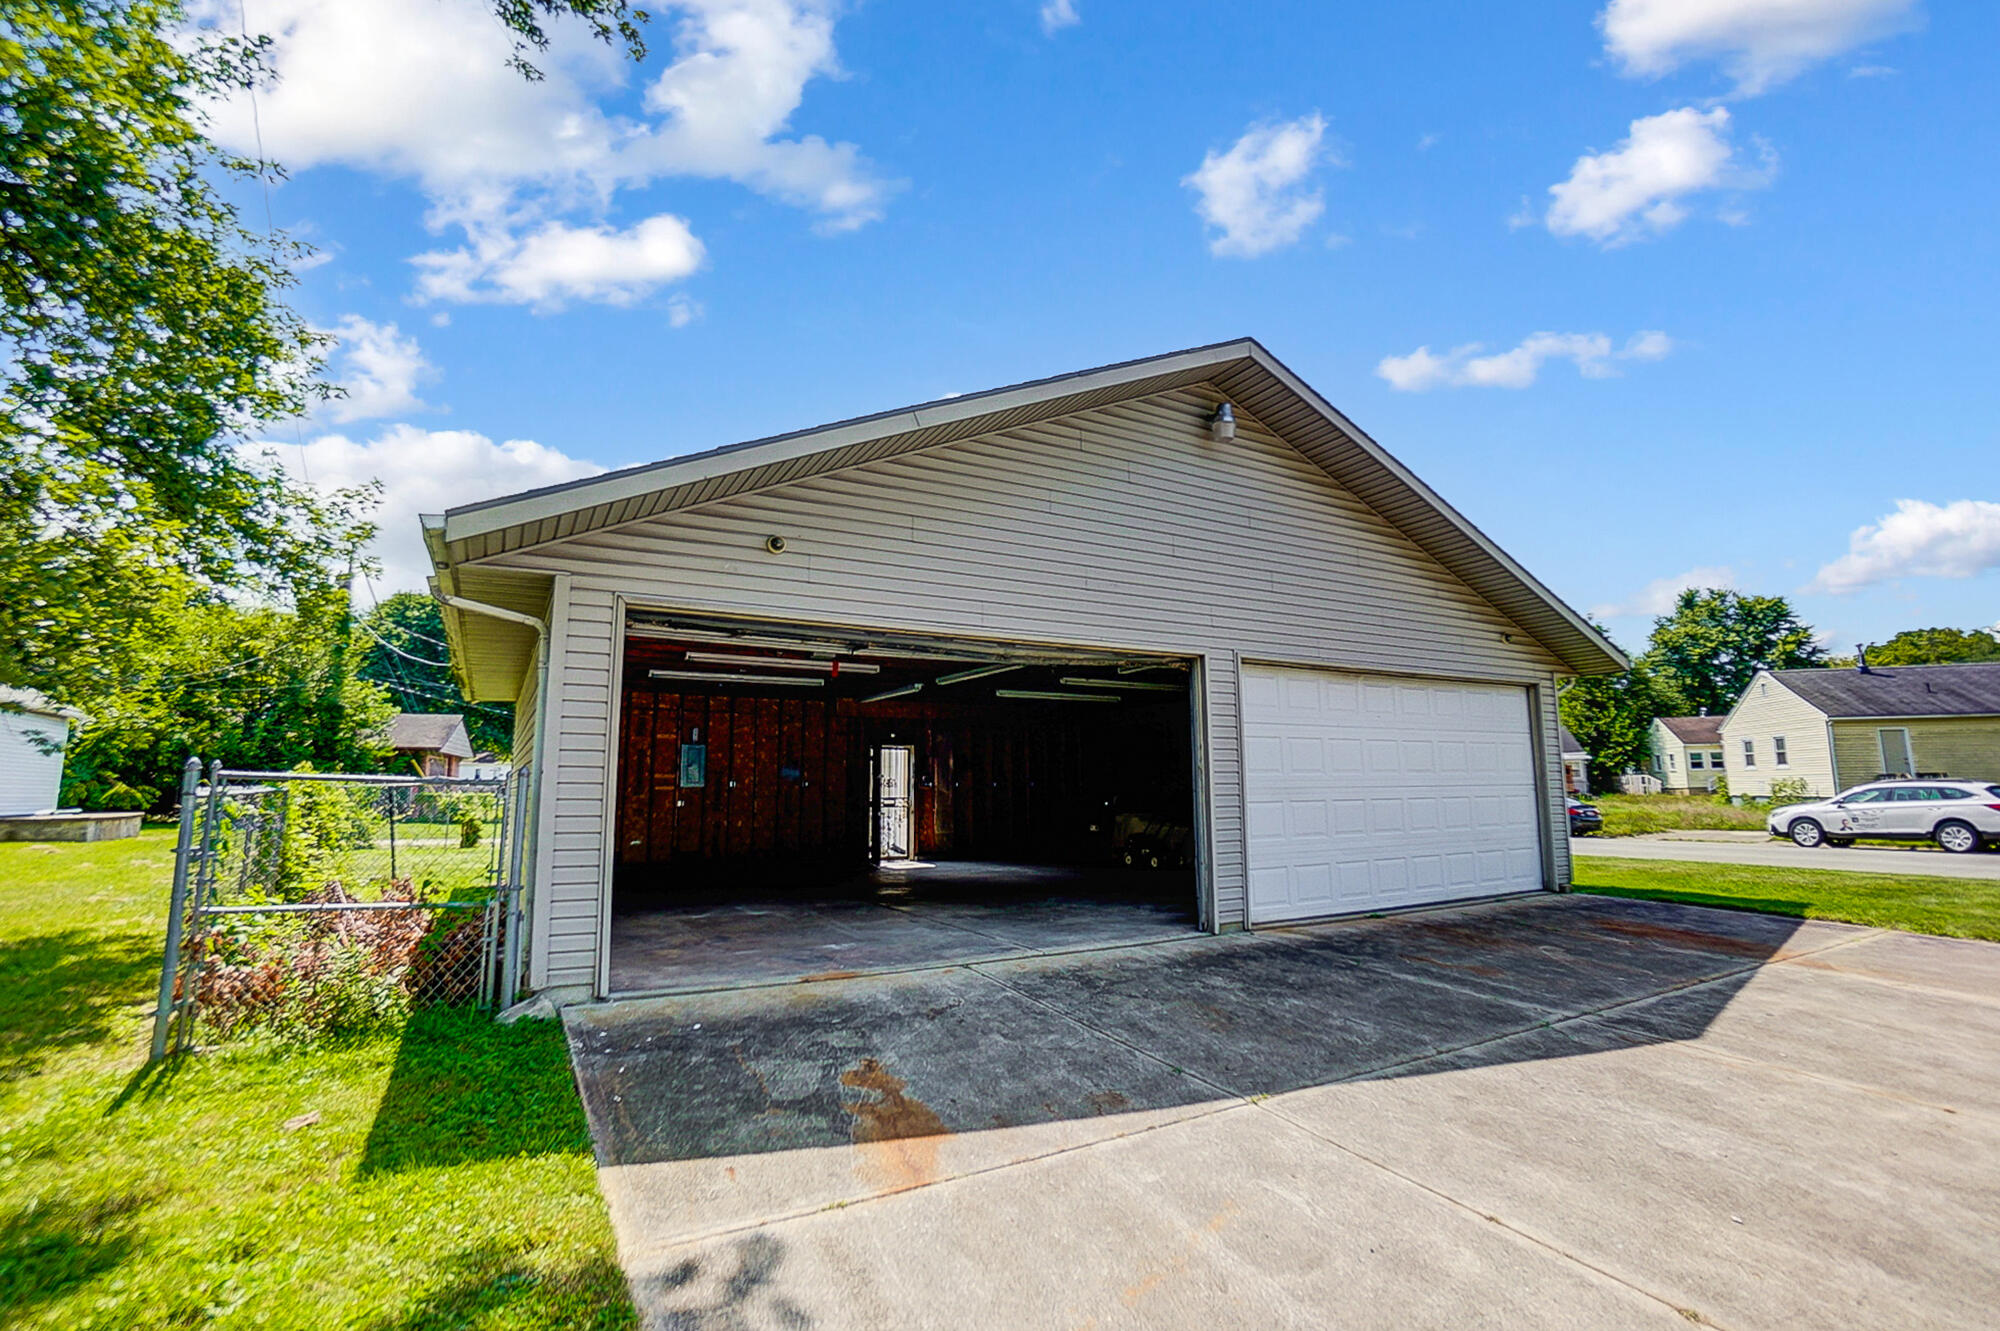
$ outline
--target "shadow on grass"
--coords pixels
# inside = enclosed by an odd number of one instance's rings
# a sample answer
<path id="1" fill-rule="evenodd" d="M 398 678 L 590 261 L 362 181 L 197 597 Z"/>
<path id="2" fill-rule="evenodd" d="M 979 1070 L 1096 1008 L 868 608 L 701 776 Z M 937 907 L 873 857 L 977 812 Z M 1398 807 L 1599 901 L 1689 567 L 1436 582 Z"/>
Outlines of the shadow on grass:
<path id="1" fill-rule="evenodd" d="M 1581 894 L 1666 902 L 1754 912 L 1798 918 L 1811 918 L 1812 903 L 1753 895 L 1742 895 L 1681 889 L 1599 886 L 1577 883 L 1572 890 Z"/>
<path id="2" fill-rule="evenodd" d="M 83 929 L 67 929 L 0 942 L 0 1082 L 30 1075 L 67 1050 L 101 1042 L 110 1035 L 117 1010 L 141 1001 L 147 982 L 157 978 L 160 956 L 151 937 L 133 934 L 107 935 Z"/>
<path id="3" fill-rule="evenodd" d="M 520 1260 L 519 1254 L 500 1244 L 465 1250 L 448 1260 L 449 1277 L 426 1291 L 402 1314 L 367 1324 L 371 1331 L 438 1331 L 493 1327 L 559 1327 L 598 1331 L 622 1331 L 636 1325 L 622 1273 L 614 1262 L 600 1258 L 555 1272 L 538 1269 Z"/>
<path id="4" fill-rule="evenodd" d="M 557 1153 L 589 1155 L 590 1139 L 574 1083 L 563 1031 L 555 1021 L 524 1021 L 507 1027 L 495 1023 L 487 1012 L 434 1007 L 415 1012 L 404 1029 L 392 1072 L 368 1136 L 359 1170 L 361 1175 Z"/>
<path id="5" fill-rule="evenodd" d="M 37 1304 L 56 1299 L 128 1260 L 139 1246 L 136 1217 L 152 1203 L 139 1194 L 121 1194 L 84 1205 L 64 1200 L 31 1203 L 0 1216 L 0 1309 L 16 1315 Z"/>

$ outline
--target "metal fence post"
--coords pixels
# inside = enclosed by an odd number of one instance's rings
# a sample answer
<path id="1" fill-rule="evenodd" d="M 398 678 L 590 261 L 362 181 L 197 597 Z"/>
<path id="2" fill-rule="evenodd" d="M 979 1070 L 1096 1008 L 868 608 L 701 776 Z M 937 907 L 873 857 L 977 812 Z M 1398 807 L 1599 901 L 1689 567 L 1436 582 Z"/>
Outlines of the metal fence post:
<path id="1" fill-rule="evenodd" d="M 191 755 L 184 764 L 180 798 L 180 819 L 158 1003 L 155 1015 L 150 1061 L 156 1062 L 165 1057 L 174 1007 L 174 990 L 179 968 L 179 958 L 188 888 L 188 874 L 201 769 L 200 758 Z"/>
<path id="2" fill-rule="evenodd" d="M 207 773 L 207 791 L 202 812 L 199 836 L 200 846 L 190 893 L 190 921 L 194 934 L 191 944 L 192 967 L 186 989 L 176 1006 L 179 1020 L 174 1042 L 177 1048 L 189 1048 L 197 1006 L 197 994 L 206 941 L 205 912 L 214 872 L 216 827 L 224 786 L 222 761 L 217 759 L 210 763 Z"/>
<path id="3" fill-rule="evenodd" d="M 524 920 L 522 901 L 524 887 L 523 876 L 527 821 L 527 779 L 517 769 L 509 774 L 512 788 L 505 793 L 512 815 L 509 819 L 509 839 L 507 847 L 506 882 L 503 893 L 506 911 L 504 945 L 503 992 L 499 1006 L 503 1009 L 514 1004 L 519 993 Z"/>

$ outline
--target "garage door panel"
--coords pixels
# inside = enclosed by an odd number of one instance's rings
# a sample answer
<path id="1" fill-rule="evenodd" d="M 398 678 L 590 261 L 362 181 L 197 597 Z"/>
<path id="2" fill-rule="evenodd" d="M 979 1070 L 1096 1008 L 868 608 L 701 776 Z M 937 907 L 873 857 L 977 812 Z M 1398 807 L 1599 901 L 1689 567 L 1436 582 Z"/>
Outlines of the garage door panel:
<path id="1" fill-rule="evenodd" d="M 1251 919 L 1256 923 L 1536 889 L 1542 885 L 1537 787 L 1526 690 L 1502 686 L 1402 681 L 1337 673 L 1250 667 L 1245 670 L 1243 687 L 1250 853 Z"/>

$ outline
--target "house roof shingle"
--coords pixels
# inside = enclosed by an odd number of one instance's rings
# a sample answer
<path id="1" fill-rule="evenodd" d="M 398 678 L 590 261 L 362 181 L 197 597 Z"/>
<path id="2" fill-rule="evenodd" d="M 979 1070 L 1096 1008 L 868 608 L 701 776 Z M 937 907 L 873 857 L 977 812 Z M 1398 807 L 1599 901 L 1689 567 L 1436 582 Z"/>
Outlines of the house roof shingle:
<path id="1" fill-rule="evenodd" d="M 399 751 L 438 752 L 450 757 L 470 758 L 473 753 L 462 714 L 424 714 L 400 713 L 391 719 L 388 731 L 388 748 Z"/>
<path id="2" fill-rule="evenodd" d="M 1579 756 L 1587 758 L 1590 754 L 1581 741 L 1565 726 L 1559 725 L 1559 740 L 1562 757 L 1567 758 Z"/>
<path id="3" fill-rule="evenodd" d="M 2000 715 L 2000 663 L 1965 663 L 1941 665 L 1872 667 L 1866 671 L 1853 668 L 1773 671 L 1773 676 L 1814 707 L 1832 718 L 1970 716 Z"/>
<path id="4" fill-rule="evenodd" d="M 1720 716 L 1696 716 L 1692 717 L 1659 717 L 1662 724 L 1683 744 L 1719 744 L 1721 740 L 1721 725 L 1724 718 Z"/>

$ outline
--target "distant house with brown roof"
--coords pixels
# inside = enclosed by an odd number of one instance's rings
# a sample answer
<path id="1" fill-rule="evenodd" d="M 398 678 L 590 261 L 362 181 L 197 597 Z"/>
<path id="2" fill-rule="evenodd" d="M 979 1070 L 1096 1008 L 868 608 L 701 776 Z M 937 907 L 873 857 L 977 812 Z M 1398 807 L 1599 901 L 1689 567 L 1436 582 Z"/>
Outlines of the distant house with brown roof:
<path id="1" fill-rule="evenodd" d="M 400 713 L 391 719 L 387 733 L 387 747 L 402 757 L 417 764 L 422 775 L 452 777 L 458 776 L 460 763 L 473 757 L 474 752 L 462 715 Z"/>
<path id="2" fill-rule="evenodd" d="M 1656 717 L 1650 732 L 1651 770 L 1667 793 L 1713 792 L 1719 779 L 1725 775 L 1720 716 Z"/>
<path id="3" fill-rule="evenodd" d="M 1822 797 L 1882 777 L 1932 775 L 2000 782 L 2000 662 L 1758 672 L 1721 726 L 1731 795 L 1767 796 L 1773 780 L 1788 778 L 1804 780 L 1809 794 Z"/>

